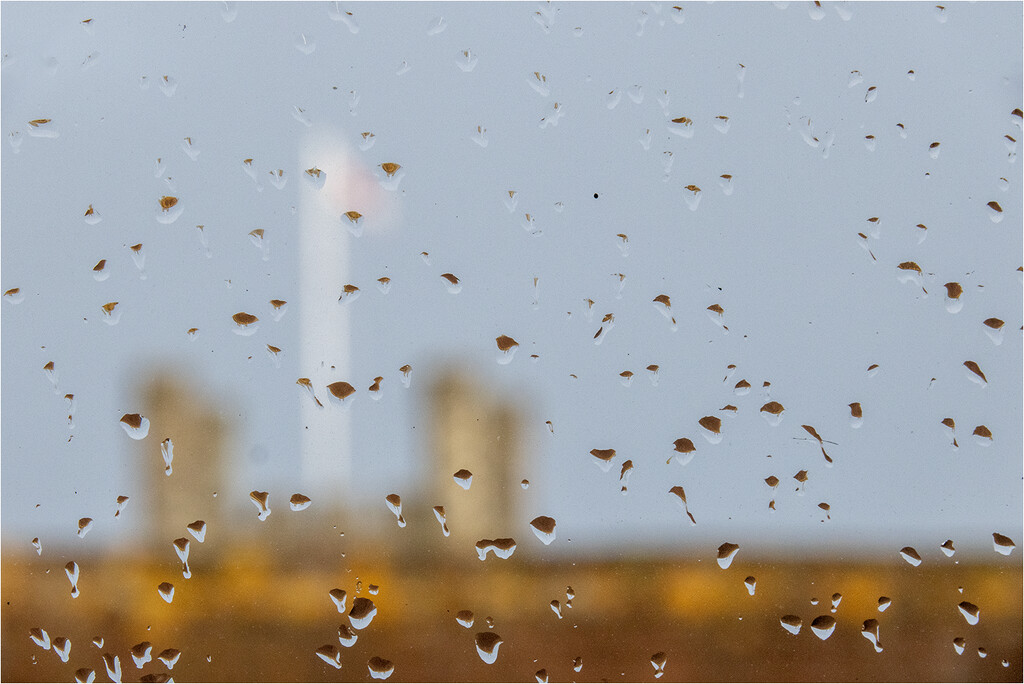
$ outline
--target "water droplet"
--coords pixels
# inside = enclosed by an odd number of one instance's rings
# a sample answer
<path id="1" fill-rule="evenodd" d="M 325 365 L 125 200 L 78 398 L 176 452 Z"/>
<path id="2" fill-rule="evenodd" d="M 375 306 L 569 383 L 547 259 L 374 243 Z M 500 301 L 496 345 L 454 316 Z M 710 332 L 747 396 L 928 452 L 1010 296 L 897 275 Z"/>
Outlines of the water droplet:
<path id="1" fill-rule="evenodd" d="M 717 444 L 721 442 L 723 438 L 721 431 L 721 419 L 715 416 L 704 416 L 697 422 L 701 428 L 701 433 L 710 444 Z"/>
<path id="2" fill-rule="evenodd" d="M 256 507 L 258 511 L 258 519 L 261 521 L 265 521 L 271 513 L 271 510 L 269 506 L 269 493 L 256 490 L 253 490 L 250 494 L 250 500 Z"/>
<path id="3" fill-rule="evenodd" d="M 308 55 L 312 54 L 316 49 L 316 42 L 314 38 L 303 33 L 301 33 L 294 39 L 294 45 L 297 50 L 303 54 Z"/>
<path id="4" fill-rule="evenodd" d="M 354 396 L 356 392 L 355 388 L 349 383 L 344 381 L 337 381 L 326 386 L 328 393 L 328 400 L 331 404 L 342 408 L 346 408 L 352 404 L 355 400 Z"/>
<path id="5" fill-rule="evenodd" d="M 173 451 L 173 444 L 170 438 L 166 438 L 160 445 L 161 450 L 161 454 L 165 463 L 165 475 L 170 476 L 172 473 Z"/>
<path id="6" fill-rule="evenodd" d="M 583 665 L 583 661 L 582 657 L 576 657 L 573 662 L 573 667 L 574 671 L 579 672 L 582 670 Z"/>
<path id="7" fill-rule="evenodd" d="M 612 89 L 604 98 L 606 107 L 610 110 L 614 109 L 617 106 L 621 99 L 621 90 L 617 89 Z"/>
<path id="8" fill-rule="evenodd" d="M 760 413 L 769 425 L 774 427 L 779 425 L 783 417 L 784 409 L 783 405 L 776 401 L 769 401 L 760 408 Z"/>
<path id="9" fill-rule="evenodd" d="M 356 642 L 358 638 L 358 634 L 348 626 L 343 624 L 344 625 L 339 626 L 338 635 L 340 644 L 347 648 L 352 647 Z"/>
<path id="10" fill-rule="evenodd" d="M 316 649 L 315 654 L 322 660 L 336 669 L 341 669 L 341 653 L 333 644 L 327 644 Z"/>
<path id="11" fill-rule="evenodd" d="M 962 655 L 965 649 L 966 644 L 966 640 L 962 637 L 956 637 L 953 641 L 953 645 L 954 649 L 958 655 Z"/>
<path id="12" fill-rule="evenodd" d="M 819 21 L 824 18 L 825 12 L 820 3 L 819 0 L 812 0 L 814 1 L 808 4 L 808 9 L 809 17 L 814 21 Z"/>
<path id="13" fill-rule="evenodd" d="M 1002 221 L 1003 217 L 1003 211 L 1000 205 L 997 201 L 991 201 L 987 203 L 988 212 L 990 220 L 994 223 L 998 223 Z"/>
<path id="14" fill-rule="evenodd" d="M 530 525 L 534 533 L 541 542 L 546 545 L 550 545 L 556 538 L 556 520 L 547 516 L 538 516 L 531 521 Z"/>
<path id="15" fill-rule="evenodd" d="M 30 639 L 37 645 L 45 650 L 49 650 L 51 645 L 49 636 L 45 630 L 41 628 L 30 628 L 29 633 Z"/>
<path id="16" fill-rule="evenodd" d="M 120 682 L 122 677 L 120 662 L 118 656 L 108 653 L 104 653 L 102 657 L 107 674 L 113 683 Z"/>
<path id="17" fill-rule="evenodd" d="M 88 683 L 90 684 L 95 681 L 95 671 L 90 668 L 81 668 L 75 671 L 75 682 L 80 683 Z M 112 681 L 119 681 L 119 679 L 112 679 Z"/>
<path id="18" fill-rule="evenodd" d="M 442 16 L 437 16 L 430 21 L 427 27 L 426 35 L 436 35 L 447 29 L 447 20 Z"/>
<path id="19" fill-rule="evenodd" d="M 312 502 L 310 498 L 300 493 L 295 493 L 290 497 L 289 504 L 292 511 L 302 511 L 308 508 Z"/>
<path id="20" fill-rule="evenodd" d="M 524 491 L 528 489 L 530 485 L 529 480 L 525 479 L 524 478 L 521 482 L 521 487 Z"/>
<path id="21" fill-rule="evenodd" d="M 374 617 L 377 613 L 377 609 L 372 600 L 364 597 L 357 597 L 353 601 L 349 616 L 352 627 L 357 630 L 362 630 L 369 626 Z"/>
<path id="22" fill-rule="evenodd" d="M 547 684 L 549 680 L 548 675 L 546 669 L 540 669 L 534 674 L 536 681 L 540 684 Z"/>
<path id="23" fill-rule="evenodd" d="M 368 664 L 369 673 L 373 679 L 387 680 L 394 671 L 394 664 L 388 660 L 375 656 L 369 659 Z"/>
<path id="24" fill-rule="evenodd" d="M 958 604 L 958 608 L 962 615 L 969 625 L 978 625 L 980 618 L 980 610 L 975 604 L 965 601 Z"/>
<path id="25" fill-rule="evenodd" d="M 460 51 L 455 60 L 456 65 L 465 73 L 472 72 L 476 65 L 478 60 L 477 56 L 473 53 L 471 49 L 466 49 Z"/>
<path id="26" fill-rule="evenodd" d="M 126 414 L 121 417 L 120 422 L 128 436 L 135 440 L 140 440 L 147 437 L 150 425 L 150 421 L 139 414 Z"/>
<path id="27" fill-rule="evenodd" d="M 456 484 L 466 490 L 469 490 L 472 482 L 473 475 L 469 470 L 461 469 L 454 473 L 453 478 Z"/>
<path id="28" fill-rule="evenodd" d="M 144 665 L 152 660 L 151 653 L 153 648 L 151 642 L 142 642 L 131 647 L 131 654 L 135 664 L 138 669 L 142 669 Z"/>
<path id="29" fill-rule="evenodd" d="M 717 562 L 722 569 L 728 569 L 739 550 L 739 545 L 727 542 L 721 545 L 718 549 L 717 558 Z"/>
<path id="30" fill-rule="evenodd" d="M 406 521 L 402 515 L 402 505 L 400 496 L 396 494 L 390 494 L 385 497 L 385 502 L 388 508 L 393 512 L 396 517 L 398 526 L 403 529 L 406 525 Z"/>
<path id="31" fill-rule="evenodd" d="M 917 551 L 912 547 L 907 546 L 901 549 L 899 553 L 907 563 L 915 567 L 921 564 L 922 560 Z"/>
<path id="32" fill-rule="evenodd" d="M 694 123 L 690 118 L 683 116 L 671 120 L 667 125 L 667 128 L 670 133 L 689 139 L 693 137 L 694 131 Z"/>
<path id="33" fill-rule="evenodd" d="M 754 596 L 756 589 L 756 578 L 753 576 L 749 576 L 744 579 L 744 584 L 750 596 Z"/>
<path id="34" fill-rule="evenodd" d="M 447 291 L 451 294 L 458 294 L 463 289 L 459 278 L 451 273 L 445 273 L 440 276 L 444 281 Z"/>
<path id="35" fill-rule="evenodd" d="M 836 625 L 835 619 L 829 615 L 822 615 L 817 617 L 812 621 L 811 626 L 813 632 L 819 639 L 824 640 L 828 639 L 832 634 Z"/>
<path id="36" fill-rule="evenodd" d="M 677 485 L 670 488 L 669 493 L 675 496 L 677 502 L 683 509 L 690 520 L 692 525 L 696 526 L 696 522 L 690 511 L 689 513 L 685 492 L 682 486 Z"/>
<path id="37" fill-rule="evenodd" d="M 621 492 L 624 496 L 628 490 L 628 482 L 634 466 L 632 460 L 625 460 L 621 467 L 619 480 L 621 484 Z"/>
<path id="38" fill-rule="evenodd" d="M 475 546 L 479 560 L 484 561 L 486 559 L 488 552 L 493 552 L 496 557 L 500 559 L 507 559 L 512 556 L 517 546 L 516 542 L 511 538 L 501 538 L 497 539 L 483 539 L 477 542 Z"/>
<path id="39" fill-rule="evenodd" d="M 1010 556 L 1015 546 L 1015 544 L 1012 539 L 999 533 L 993 533 L 993 546 L 995 551 L 1000 554 L 1006 556 Z"/>
<path id="40" fill-rule="evenodd" d="M 862 407 L 860 402 L 853 402 L 848 405 L 850 409 L 850 426 L 855 429 L 861 427 L 863 423 L 863 414 Z"/>
<path id="41" fill-rule="evenodd" d="M 94 522 L 92 518 L 84 517 L 86 518 L 81 518 L 78 522 L 78 527 L 77 534 L 80 538 L 84 538 L 88 532 L 92 529 Z"/>
<path id="42" fill-rule="evenodd" d="M 947 539 L 944 543 L 940 545 L 940 549 L 943 554 L 948 557 L 952 557 L 954 555 L 955 551 L 954 545 L 952 539 Z"/>
<path id="43" fill-rule="evenodd" d="M 251 336 L 257 331 L 259 319 L 254 315 L 244 312 L 238 312 L 231 317 L 235 325 L 234 332 L 239 335 L 244 336 Z"/>
<path id="44" fill-rule="evenodd" d="M 401 181 L 405 174 L 400 164 L 390 162 L 386 162 L 379 165 L 381 169 L 385 172 L 385 178 L 380 180 L 380 184 L 384 189 L 393 191 L 397 190 Z"/>
<path id="45" fill-rule="evenodd" d="M 456 620 L 459 624 L 468 629 L 472 627 L 474 623 L 474 615 L 472 611 L 466 610 L 461 610 L 456 615 Z"/>
<path id="46" fill-rule="evenodd" d="M 485 664 L 495 664 L 500 646 L 504 642 L 499 635 L 493 632 L 484 632 L 475 634 L 475 643 L 478 654 Z"/>
<path id="47" fill-rule="evenodd" d="M 970 360 L 963 362 L 963 366 L 968 370 L 967 376 L 971 381 L 977 383 L 983 387 L 987 385 L 987 378 L 976 362 Z"/>
<path id="48" fill-rule="evenodd" d="M 884 651 L 879 642 L 879 623 L 877 619 L 868 619 L 863 622 L 861 633 L 865 638 L 869 640 L 877 653 Z"/>
<path id="49" fill-rule="evenodd" d="M 123 309 L 118 309 L 119 302 L 109 302 L 101 306 L 103 321 L 109 325 L 115 325 L 119 322 Z"/>
<path id="50" fill-rule="evenodd" d="M 269 261 L 269 251 L 268 240 L 263 229 L 255 229 L 248 234 L 251 242 L 261 253 L 262 261 Z"/>
<path id="51" fill-rule="evenodd" d="M 997 318 L 989 318 L 984 321 L 983 320 L 984 330 L 986 334 L 994 344 L 998 346 L 1002 343 L 1004 321 Z"/>
<path id="52" fill-rule="evenodd" d="M 450 536 L 450 531 L 446 523 L 446 513 L 443 506 L 434 506 L 433 509 L 435 516 L 442 528 L 442 532 L 445 537 Z"/>
<path id="53" fill-rule="evenodd" d="M 157 587 L 160 597 L 169 604 L 172 602 L 174 594 L 174 586 L 170 583 L 166 582 L 162 582 Z"/>
<path id="54" fill-rule="evenodd" d="M 329 590 L 329 596 L 336 606 L 339 613 L 345 613 L 346 609 L 347 596 L 347 592 L 338 588 Z"/>
<path id="55" fill-rule="evenodd" d="M 303 176 L 315 189 L 319 190 L 323 188 L 325 184 L 327 176 L 326 172 L 315 166 L 304 170 Z"/>
<path id="56" fill-rule="evenodd" d="M 27 131 L 29 136 L 39 138 L 48 138 L 53 139 L 59 137 L 60 133 L 51 119 L 46 118 L 32 120 L 28 122 L 28 127 Z"/>
<path id="57" fill-rule="evenodd" d="M 889 597 L 884 596 L 880 596 L 877 602 L 878 611 L 883 612 L 891 605 L 892 601 Z"/>
<path id="58" fill-rule="evenodd" d="M 402 374 L 401 380 L 404 387 L 409 388 L 411 384 L 411 374 L 412 368 L 410 365 L 406 364 L 399 369 Z"/>
<path id="59" fill-rule="evenodd" d="M 527 78 L 527 83 L 539 94 L 543 97 L 547 97 L 550 93 L 550 88 L 547 83 L 546 76 L 540 73 L 535 71 L 532 76 Z"/>
<path id="60" fill-rule="evenodd" d="M 563 619 L 561 603 L 557 600 L 552 600 L 549 605 L 553 612 L 555 613 L 559 620 Z"/>
<path id="61" fill-rule="evenodd" d="M 616 449 L 593 449 L 589 452 L 594 458 L 597 466 L 604 472 L 608 472 L 611 468 L 612 462 L 616 454 Z"/>
<path id="62" fill-rule="evenodd" d="M 182 654 L 178 649 L 172 648 L 167 648 L 160 653 L 157 657 L 167 668 L 172 670 Z"/>
<path id="63" fill-rule="evenodd" d="M 983 447 L 987 447 L 991 445 L 993 441 L 993 437 L 991 431 L 984 425 L 980 425 L 975 427 L 974 431 L 972 433 L 976 444 Z"/>
<path id="64" fill-rule="evenodd" d="M 505 335 L 501 335 L 496 338 L 496 343 L 498 351 L 497 362 L 501 365 L 506 365 L 511 362 L 519 345 L 512 337 Z"/>

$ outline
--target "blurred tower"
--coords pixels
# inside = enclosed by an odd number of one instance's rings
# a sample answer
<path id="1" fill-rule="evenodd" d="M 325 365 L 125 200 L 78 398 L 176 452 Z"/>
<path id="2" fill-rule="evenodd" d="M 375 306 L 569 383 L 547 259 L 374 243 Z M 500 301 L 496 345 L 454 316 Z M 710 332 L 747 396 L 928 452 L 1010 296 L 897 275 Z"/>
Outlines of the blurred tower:
<path id="1" fill-rule="evenodd" d="M 515 472 L 520 464 L 523 420 L 520 411 L 514 404 L 487 391 L 469 375 L 449 368 L 435 379 L 428 390 L 430 401 L 431 450 L 434 475 L 434 504 L 444 505 L 453 542 L 460 549 L 458 557 L 473 558 L 473 546 L 478 540 L 517 536 L 523 530 L 518 522 Z M 453 481 L 453 474 L 463 468 L 473 474 L 470 490 L 465 491 Z"/>
<path id="2" fill-rule="evenodd" d="M 137 506 L 146 506 L 148 523 L 146 544 L 167 545 L 176 538 L 187 536 L 186 526 L 197 520 L 204 520 L 213 529 L 220 528 L 222 507 L 214 496 L 224 482 L 226 438 L 226 425 L 214 403 L 173 369 L 160 372 L 142 388 L 144 413 L 152 421 L 149 437 L 141 443 L 144 456 L 142 465 L 145 501 L 133 502 Z M 161 453 L 161 443 L 169 437 L 173 446 L 172 472 L 167 476 L 165 462 Z"/>

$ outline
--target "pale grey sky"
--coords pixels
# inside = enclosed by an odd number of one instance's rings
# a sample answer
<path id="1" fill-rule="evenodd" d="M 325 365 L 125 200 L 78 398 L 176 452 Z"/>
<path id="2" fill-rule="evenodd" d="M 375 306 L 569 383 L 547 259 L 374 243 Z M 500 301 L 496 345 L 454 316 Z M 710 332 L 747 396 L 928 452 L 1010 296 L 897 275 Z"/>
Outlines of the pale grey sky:
<path id="1" fill-rule="evenodd" d="M 363 288 L 350 310 L 349 376 L 360 392 L 379 374 L 386 377 L 382 402 L 360 396 L 350 411 L 354 504 L 386 520 L 383 497 L 394 490 L 413 500 L 427 467 L 418 384 L 441 359 L 463 363 L 485 383 L 521 398 L 531 418 L 522 527 L 540 513 L 558 519 L 559 538 L 550 553 L 734 541 L 765 553 L 792 547 L 821 552 L 840 542 L 888 550 L 911 544 L 931 550 L 947 538 L 989 552 L 994 531 L 1021 537 L 1021 164 L 1003 136 L 1021 137 L 1021 5 L 906 3 L 800 3 L 686 4 L 681 15 L 668 3 L 343 4 L 355 23 L 338 22 L 334 3 L 3 3 L 2 289 L 21 288 L 24 302 L 3 302 L 3 544 L 27 544 L 35 535 L 70 544 L 78 517 L 104 518 L 116 495 L 134 491 L 142 463 L 118 423 L 156 363 L 176 362 L 231 410 L 237 429 L 234 478 L 221 494 L 248 515 L 250 489 L 272 491 L 280 505 L 302 481 L 297 377 L 315 375 L 299 354 L 303 161 L 317 151 L 352 170 L 346 193 L 378 209 L 357 239 L 339 221 L 330 248 L 348 255 L 335 277 Z M 787 410 L 774 429 L 758 415 L 764 379 Z M 253 337 L 232 335 L 230 315 L 249 310 L 264 319 Z M 495 336 L 508 333 L 522 345 L 512 364 L 495 364 Z M 689 465 L 665 464 L 678 437 L 691 437 L 699 450 Z M 169 226 L 155 220 L 160 195 L 179 196 L 183 214 Z M 403 166 L 399 189 L 385 191 L 373 177 L 388 160 Z M 722 443 L 706 443 L 696 421 L 706 415 L 723 415 Z M 898 263 L 918 262 L 926 289 L 897 281 Z M 589 450 L 612 447 L 620 454 L 611 473 L 594 467 Z M 800 424 L 816 426 L 836 464 L 829 470 Z M 667 489 L 682 484 L 699 526 L 692 528 Z M 947 313 L 943 283 L 963 285 L 963 310 Z M 992 344 L 981 323 L 991 316 L 1006 321 L 1002 345 Z M 635 463 L 627 497 L 619 495 L 618 467 L 627 457 Z M 112 300 L 124 310 L 117 326 L 103 325 L 99 307 Z M 651 304 L 658 294 L 670 295 L 677 331 Z M 275 296 L 294 307 L 277 323 L 263 311 Z M 78 401 L 71 444 L 62 398 L 67 391 Z M 49 117 L 58 138 L 34 137 L 29 121 Z M 615 327 L 599 346 L 592 339 L 605 313 L 615 313 Z M 126 246 L 144 243 L 146 279 L 142 281 Z M 970 432 L 983 423 L 995 435 L 991 448 L 978 447 Z M 978 362 L 989 386 L 970 383 L 962 362 Z M 268 261 L 247 237 L 257 227 L 267 231 Z M 448 271 L 462 279 L 462 293 L 449 295 L 439 276 Z M 96 283 L 90 269 L 102 257 L 110 263 L 110 279 Z M 716 302 L 724 308 L 728 336 L 705 313 Z M 692 138 L 670 132 L 670 119 L 692 119 Z M 88 539 L 99 545 L 127 532 L 106 526 Z M 865 424 L 851 429 L 848 403 L 862 402 Z M 400 387 L 398 367 L 414 365 L 413 392 Z M 283 190 L 271 186 L 267 171 L 281 167 L 289 177 Z M 59 369 L 57 395 L 41 370 L 49 360 Z M 793 493 L 792 475 L 810 470 L 804 496 Z M 765 476 L 782 479 L 770 514 Z M 279 369 L 265 357 L 266 343 L 286 351 Z M 262 189 L 244 173 L 241 159 L 253 157 Z M 212 258 L 205 258 L 195 225 L 205 224 Z M 703 188 L 695 212 L 685 202 L 690 184 Z M 939 423 L 956 419 L 958 451 Z M 383 274 L 394 282 L 386 298 L 373 284 Z M 743 377 L 755 388 L 738 398 L 731 387 Z M 477 60 L 470 72 L 456 64 L 465 49 Z M 91 203 L 103 218 L 94 226 L 81 217 Z M 654 362 L 662 367 L 656 388 L 643 369 Z M 179 146 L 187 135 L 200 153 L 194 161 Z M 547 95 L 530 86 L 534 71 L 544 75 Z M 1002 222 L 989 220 L 989 201 L 1002 205 Z M 376 134 L 373 148 L 359 150 L 363 130 Z M 879 216 L 878 238 L 857 244 Z M 722 173 L 734 177 L 731 195 L 718 186 Z M 519 193 L 514 213 L 503 204 L 511 188 Z M 630 388 L 619 384 L 623 369 L 637 373 Z M 618 232 L 629 235 L 629 256 L 620 253 Z M 818 502 L 831 504 L 831 519 L 822 524 Z M 539 278 L 539 307 L 531 306 L 533 277 Z M 593 321 L 583 315 L 585 298 L 595 300 Z M 716 116 L 729 116 L 727 133 L 715 129 Z M 542 235 L 522 229 L 528 212 Z M 296 49 L 304 34 L 314 52 Z"/>

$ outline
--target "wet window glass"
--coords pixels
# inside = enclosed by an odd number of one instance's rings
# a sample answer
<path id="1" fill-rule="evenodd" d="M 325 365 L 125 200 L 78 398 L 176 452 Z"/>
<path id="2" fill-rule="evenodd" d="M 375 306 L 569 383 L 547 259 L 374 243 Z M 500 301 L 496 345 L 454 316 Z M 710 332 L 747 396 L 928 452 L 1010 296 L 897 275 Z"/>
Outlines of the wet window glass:
<path id="1" fill-rule="evenodd" d="M 217 3 L 3 3 L 2 10 L 2 567 L 2 678 L 27 681 L 334 681 L 1022 680 L 1022 163 L 1022 9 L 1015 3 Z"/>

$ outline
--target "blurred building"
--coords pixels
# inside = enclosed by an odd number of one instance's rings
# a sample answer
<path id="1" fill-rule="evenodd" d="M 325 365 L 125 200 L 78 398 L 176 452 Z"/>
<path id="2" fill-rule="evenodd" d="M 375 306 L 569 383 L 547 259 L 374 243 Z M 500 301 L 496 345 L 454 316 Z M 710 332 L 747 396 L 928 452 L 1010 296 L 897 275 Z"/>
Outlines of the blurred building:
<path id="1" fill-rule="evenodd" d="M 142 454 L 139 477 L 147 493 L 143 518 L 148 543 L 170 544 L 172 540 L 186 535 L 186 526 L 198 519 L 220 528 L 222 514 L 215 496 L 229 473 L 226 461 L 227 443 L 227 425 L 213 401 L 182 374 L 166 370 L 159 373 L 142 388 L 144 412 L 151 422 L 150 436 L 138 444 Z M 170 455 L 179 454 L 168 464 L 163 454 L 170 439 Z"/>
<path id="2" fill-rule="evenodd" d="M 518 519 L 516 505 L 514 472 L 521 471 L 523 419 L 515 402 L 494 394 L 464 371 L 449 367 L 435 377 L 428 390 L 430 417 L 430 452 L 433 463 L 429 470 L 433 473 L 432 494 L 438 501 L 443 501 L 451 530 L 451 540 L 457 548 L 470 549 L 479 540 L 514 536 Z M 453 475 L 462 469 L 473 474 L 468 491 L 453 490 Z"/>

